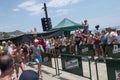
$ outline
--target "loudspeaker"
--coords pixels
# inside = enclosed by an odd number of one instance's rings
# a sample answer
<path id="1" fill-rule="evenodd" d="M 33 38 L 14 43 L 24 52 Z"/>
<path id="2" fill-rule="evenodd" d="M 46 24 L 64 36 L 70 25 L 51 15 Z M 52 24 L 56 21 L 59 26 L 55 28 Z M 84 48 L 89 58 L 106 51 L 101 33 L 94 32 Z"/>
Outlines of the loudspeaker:
<path id="1" fill-rule="evenodd" d="M 41 20 L 43 31 L 50 31 L 48 30 L 52 29 L 51 19 L 49 18 L 41 18 Z"/>

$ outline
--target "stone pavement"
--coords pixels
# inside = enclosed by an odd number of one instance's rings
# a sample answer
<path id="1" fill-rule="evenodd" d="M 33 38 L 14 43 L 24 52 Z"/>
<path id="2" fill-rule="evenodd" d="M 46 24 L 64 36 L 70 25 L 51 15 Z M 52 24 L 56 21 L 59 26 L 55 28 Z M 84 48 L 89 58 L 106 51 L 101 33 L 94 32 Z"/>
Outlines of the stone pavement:
<path id="1" fill-rule="evenodd" d="M 80 77 L 76 75 L 75 75 L 65 72 L 62 71 L 62 74 L 59 76 L 55 76 L 56 72 L 54 71 L 56 70 L 43 65 L 42 68 L 43 75 L 43 79 L 41 80 L 90 80 L 88 79 L 87 79 Z M 26 66 L 26 70 L 32 69 L 31 70 L 37 71 L 37 67 L 35 66 L 34 68 L 29 66 Z M 20 69 L 20 73 L 19 76 L 21 74 L 21 70 Z M 13 76 L 15 77 L 15 73 Z"/>
<path id="2" fill-rule="evenodd" d="M 43 77 L 43 79 L 41 80 L 91 80 L 87 78 L 86 78 L 76 75 L 66 72 L 62 71 L 59 72 L 61 73 L 63 73 L 58 76 L 54 76 L 56 73 L 55 69 L 42 65 Z M 99 72 L 98 70 L 100 76 L 99 80 L 107 80 L 107 72 L 106 74 L 107 70 L 106 72 L 106 67 L 105 63 L 98 63 L 98 68 Z M 89 75 L 88 62 L 84 61 L 83 62 L 83 73 L 84 75 L 89 77 Z M 96 75 L 95 63 L 93 62 L 91 63 L 92 73 L 92 80 L 97 80 Z M 36 65 L 32 66 L 30 66 L 26 65 L 26 68 L 27 70 L 30 69 L 37 71 L 37 66 Z M 21 69 L 20 72 L 21 74 Z M 15 77 L 15 74 L 14 75 Z"/>

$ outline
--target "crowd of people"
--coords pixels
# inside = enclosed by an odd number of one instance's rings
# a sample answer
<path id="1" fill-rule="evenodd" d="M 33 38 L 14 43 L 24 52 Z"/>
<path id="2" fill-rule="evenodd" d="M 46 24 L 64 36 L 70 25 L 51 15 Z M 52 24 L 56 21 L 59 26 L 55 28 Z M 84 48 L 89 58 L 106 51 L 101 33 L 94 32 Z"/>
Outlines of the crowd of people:
<path id="1" fill-rule="evenodd" d="M 89 30 L 89 23 L 88 25 L 87 20 L 85 20 L 83 24 L 82 22 L 82 24 L 84 28 L 82 31 L 80 28 L 76 29 L 73 33 L 71 33 L 70 37 L 67 37 L 63 34 L 60 36 L 56 38 L 52 38 L 54 37 L 47 39 L 44 40 L 46 45 L 46 53 L 60 53 L 60 46 L 69 46 L 69 50 L 68 52 L 76 55 L 77 54 L 76 45 L 80 45 L 78 46 L 88 44 L 93 45 L 94 50 L 95 54 L 95 56 L 99 57 L 100 56 L 106 57 L 107 56 L 106 47 L 107 44 L 120 44 L 120 30 L 113 27 L 108 27 L 103 30 L 99 31 L 98 28 L 99 30 L 99 25 L 95 26 L 96 30 L 97 31 L 93 33 L 93 32 Z"/>
<path id="2" fill-rule="evenodd" d="M 19 78 L 19 68 L 23 71 L 21 72 L 25 72 L 26 71 L 25 66 L 26 65 L 29 60 L 30 62 L 30 54 L 32 54 L 32 60 L 34 60 L 35 61 L 38 68 L 37 70 L 37 74 L 42 78 L 43 77 L 41 69 L 42 60 L 42 56 L 41 55 L 43 52 L 40 45 L 39 46 L 39 41 L 38 39 L 34 39 L 33 44 L 30 46 L 27 42 L 23 42 L 19 45 L 15 45 L 12 41 L 8 40 L 8 42 L 3 41 L 1 46 L 0 47 L 0 72 L 1 70 L 0 80 L 13 80 L 11 79 L 10 79 L 12 75 L 12 74 L 15 70 L 16 74 L 16 78 Z M 38 78 L 36 79 L 28 79 L 31 80 L 39 80 Z M 23 79 L 23 76 L 22 79 L 20 79 L 19 80 L 24 80 L 25 80 L 29 78 Z M 19 79 L 17 79 L 14 80 L 18 80 Z"/>
<path id="3" fill-rule="evenodd" d="M 76 45 L 80 45 L 79 46 L 87 44 L 93 45 L 95 53 L 95 56 L 101 56 L 105 57 L 107 56 L 106 45 L 107 44 L 120 44 L 120 30 L 114 29 L 116 28 L 108 27 L 101 31 L 98 31 L 98 28 L 97 30 L 94 34 L 89 30 L 89 25 L 86 19 L 82 24 L 84 28 L 82 31 L 80 28 L 77 28 L 74 33 L 70 33 L 72 34 L 68 37 L 67 37 L 63 34 L 61 34 L 61 36 L 54 37 L 48 38 L 40 37 L 40 38 L 36 35 L 32 36 L 34 37 L 34 39 L 31 43 L 27 42 L 23 42 L 19 45 L 17 45 L 11 41 L 9 39 L 6 43 L 6 41 L 2 41 L 1 45 L 0 46 L 0 69 L 1 71 L 0 80 L 5 80 L 4 78 L 2 79 L 2 78 L 6 73 L 5 69 L 9 69 L 10 67 L 14 66 L 14 68 L 16 73 L 16 77 L 20 76 L 19 75 L 19 69 L 20 67 L 23 72 L 25 71 L 25 65 L 29 60 L 33 60 L 35 61 L 37 66 L 38 66 L 38 70 L 37 72 L 39 76 L 40 74 L 42 78 L 41 64 L 42 66 L 42 54 L 45 53 L 56 54 L 60 54 L 60 46 L 65 46 L 63 47 L 69 46 L 69 53 L 76 55 L 77 55 Z M 9 71 L 6 72 L 11 73 L 12 73 L 13 69 L 12 67 Z M 4 62 L 4 59 L 6 59 L 6 58 L 9 60 Z M 8 62 L 11 60 L 13 62 Z M 98 26 L 96 27 L 97 29 L 98 27 Z M 7 67 L 6 65 L 7 63 Z M 10 74 L 9 76 L 11 76 Z M 14 62 L 14 65 L 13 64 Z"/>

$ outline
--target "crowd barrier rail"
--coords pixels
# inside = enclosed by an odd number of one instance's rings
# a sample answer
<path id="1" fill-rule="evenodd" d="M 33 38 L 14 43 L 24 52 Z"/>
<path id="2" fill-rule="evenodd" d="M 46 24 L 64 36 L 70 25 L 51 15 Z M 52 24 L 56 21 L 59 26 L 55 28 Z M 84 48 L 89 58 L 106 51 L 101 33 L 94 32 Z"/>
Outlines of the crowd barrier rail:
<path id="1" fill-rule="evenodd" d="M 43 65 L 45 65 L 51 67 L 52 67 L 51 57 L 52 59 L 53 57 L 55 64 L 56 75 L 60 75 L 60 70 L 59 65 L 58 58 L 61 58 L 62 66 L 62 70 L 67 72 L 81 76 L 89 79 L 92 80 L 91 62 L 90 58 L 87 56 L 93 56 L 95 55 L 93 45 L 89 45 L 90 44 L 86 45 L 80 45 L 74 48 L 77 48 L 77 55 L 74 55 L 70 53 L 70 46 L 60 46 L 60 54 L 50 54 L 44 53 L 43 60 Z M 107 72 L 107 76 L 108 80 L 120 80 L 120 64 L 119 66 L 120 62 L 120 44 L 106 44 L 107 57 L 105 58 L 97 58 L 95 61 L 96 74 L 97 80 L 99 80 L 100 76 L 99 78 L 99 74 L 98 65 L 96 64 L 98 64 L 100 60 L 104 62 L 106 65 Z M 89 70 L 90 76 L 88 77 L 89 76 L 85 76 L 83 75 L 82 60 L 83 58 L 82 57 L 86 58 L 89 64 Z M 59 56 L 61 57 L 58 57 Z"/>
<path id="2" fill-rule="evenodd" d="M 107 76 L 108 80 L 120 80 L 120 64 L 119 66 L 120 62 L 120 44 L 106 44 L 107 57 L 105 59 L 103 58 L 99 58 L 95 60 L 96 72 L 97 76 L 97 80 L 99 80 L 100 79 L 98 71 L 100 71 L 98 69 L 98 65 L 96 64 L 98 64 L 100 60 L 105 62 L 107 71 Z"/>

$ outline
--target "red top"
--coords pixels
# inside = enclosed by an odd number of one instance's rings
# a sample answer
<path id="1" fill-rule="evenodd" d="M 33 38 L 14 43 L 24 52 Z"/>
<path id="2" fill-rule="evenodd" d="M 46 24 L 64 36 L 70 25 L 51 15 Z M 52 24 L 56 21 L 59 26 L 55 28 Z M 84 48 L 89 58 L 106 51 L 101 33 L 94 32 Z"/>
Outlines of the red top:
<path id="1" fill-rule="evenodd" d="M 46 43 L 44 39 L 40 39 L 39 42 L 41 45 L 46 46 Z"/>
<path id="2" fill-rule="evenodd" d="M 94 39 L 94 44 L 100 44 L 100 40 L 98 39 Z"/>

